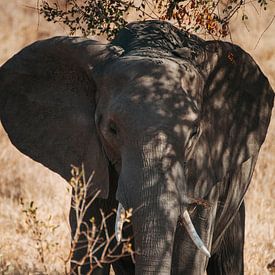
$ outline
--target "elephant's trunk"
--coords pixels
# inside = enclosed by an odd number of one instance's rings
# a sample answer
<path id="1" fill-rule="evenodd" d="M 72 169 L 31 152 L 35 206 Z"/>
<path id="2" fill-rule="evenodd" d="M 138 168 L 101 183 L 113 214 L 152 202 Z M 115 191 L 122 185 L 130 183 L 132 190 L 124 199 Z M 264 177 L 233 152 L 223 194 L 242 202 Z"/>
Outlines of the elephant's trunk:
<path id="1" fill-rule="evenodd" d="M 137 252 L 136 263 L 136 274 L 140 275 L 142 274 L 151 275 L 155 274 L 164 275 L 171 273 L 171 262 L 173 250 L 174 237 L 179 213 L 179 206 L 178 204 L 171 194 L 162 194 L 155 197 L 154 195 L 147 197 L 143 207 L 139 209 L 133 217 L 133 223 L 135 242 Z"/>
<path id="2" fill-rule="evenodd" d="M 133 225 L 135 244 L 135 249 L 137 253 L 136 259 L 136 274 L 141 275 L 151 275 L 155 274 L 162 275 L 166 275 L 171 273 L 171 263 L 173 248 L 174 236 L 180 211 L 180 204 L 179 195 L 176 186 L 176 181 L 182 181 L 183 172 L 181 167 L 178 162 L 172 160 L 172 156 L 164 153 L 169 152 L 160 139 L 156 142 L 143 147 L 142 153 L 138 150 L 128 150 L 124 155 L 117 196 L 119 200 L 125 208 L 133 207 Z"/>
<path id="3" fill-rule="evenodd" d="M 182 218 L 180 215 L 179 220 L 179 224 L 184 225 L 190 237 L 198 249 L 208 257 L 211 257 L 211 255 L 207 248 L 199 236 L 190 218 L 190 216 L 187 210 L 186 209 L 183 213 Z M 122 238 L 123 225 L 125 221 L 126 217 L 126 211 L 122 205 L 123 204 L 119 203 L 117 211 L 117 214 L 115 224 L 115 235 L 118 242 L 121 242 Z"/>

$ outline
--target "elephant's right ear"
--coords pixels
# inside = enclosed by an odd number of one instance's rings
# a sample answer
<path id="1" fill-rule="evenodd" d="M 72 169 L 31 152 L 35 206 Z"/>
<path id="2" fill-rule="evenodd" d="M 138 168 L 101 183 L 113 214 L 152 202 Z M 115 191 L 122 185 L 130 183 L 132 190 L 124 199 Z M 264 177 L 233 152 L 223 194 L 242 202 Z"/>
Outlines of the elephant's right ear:
<path id="1" fill-rule="evenodd" d="M 83 162 L 87 178 L 94 170 L 95 172 L 90 188 L 90 192 L 101 190 L 100 197 L 106 198 L 108 194 L 109 183 L 108 166 L 108 160 L 106 159 L 96 132 L 94 116 L 96 106 L 95 97 L 96 87 L 92 77 L 93 67 L 106 64 L 121 54 L 122 50 L 120 48 L 104 44 L 92 40 L 81 38 L 55 37 L 50 39 L 37 42 L 25 48 L 6 63 L 0 69 L 0 112 L 2 123 L 12 142 L 20 151 L 59 174 L 67 180 L 71 177 L 71 165 L 80 166 Z"/>

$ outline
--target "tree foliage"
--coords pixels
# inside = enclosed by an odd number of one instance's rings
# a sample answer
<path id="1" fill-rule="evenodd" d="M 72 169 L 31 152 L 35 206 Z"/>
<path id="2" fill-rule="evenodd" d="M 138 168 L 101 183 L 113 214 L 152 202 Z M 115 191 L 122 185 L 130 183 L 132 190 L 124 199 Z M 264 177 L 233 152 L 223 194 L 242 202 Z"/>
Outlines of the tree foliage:
<path id="1" fill-rule="evenodd" d="M 42 0 L 39 4 L 39 12 L 49 21 L 62 23 L 69 28 L 70 34 L 74 34 L 76 31 L 80 31 L 84 36 L 93 35 L 106 35 L 109 40 L 123 27 L 130 21 L 135 20 L 162 19 L 170 21 L 180 28 L 192 33 L 208 34 L 215 38 L 221 38 L 226 37 L 229 33 L 229 24 L 232 17 L 238 12 L 242 12 L 242 20 L 247 20 L 248 18 L 244 11 L 243 7 L 248 4 L 243 0 L 153 0 L 141 0 L 137 1 L 133 0 L 65 0 L 60 5 L 60 0 Z M 265 10 L 267 5 L 267 0 L 258 0 L 258 4 Z"/>

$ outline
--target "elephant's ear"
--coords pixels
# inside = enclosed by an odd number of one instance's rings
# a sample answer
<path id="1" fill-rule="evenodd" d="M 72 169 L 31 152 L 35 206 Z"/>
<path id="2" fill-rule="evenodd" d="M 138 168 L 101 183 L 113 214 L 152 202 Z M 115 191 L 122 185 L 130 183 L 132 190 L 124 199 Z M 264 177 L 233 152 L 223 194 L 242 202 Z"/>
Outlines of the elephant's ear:
<path id="1" fill-rule="evenodd" d="M 37 42 L 25 48 L 4 64 L 0 70 L 0 112 L 2 123 L 12 142 L 20 151 L 59 174 L 67 180 L 71 177 L 71 165 L 80 166 L 83 162 L 87 178 L 90 173 L 95 172 L 89 191 L 101 190 L 100 197 L 106 197 L 108 193 L 109 182 L 108 173 L 108 162 L 104 155 L 101 145 L 97 136 L 94 118 L 96 104 L 95 99 L 96 86 L 92 78 L 93 66 L 109 63 L 120 54 L 120 49 L 91 40 L 82 38 L 56 37 L 50 39 Z"/>
<path id="2" fill-rule="evenodd" d="M 204 79 L 204 85 L 201 96 L 201 134 L 194 148 L 194 153 L 189 162 L 189 171 L 188 176 L 194 187 L 193 193 L 199 197 L 205 197 L 216 183 L 227 181 L 228 182 L 239 174 L 245 175 L 237 187 L 240 192 L 240 200 L 243 196 L 250 181 L 259 150 L 265 138 L 270 120 L 273 104 L 274 94 L 269 82 L 251 56 L 235 45 L 228 43 L 216 41 L 209 41 L 199 44 L 195 51 L 186 48 L 176 50 L 176 54 L 190 61 L 202 75 Z"/>

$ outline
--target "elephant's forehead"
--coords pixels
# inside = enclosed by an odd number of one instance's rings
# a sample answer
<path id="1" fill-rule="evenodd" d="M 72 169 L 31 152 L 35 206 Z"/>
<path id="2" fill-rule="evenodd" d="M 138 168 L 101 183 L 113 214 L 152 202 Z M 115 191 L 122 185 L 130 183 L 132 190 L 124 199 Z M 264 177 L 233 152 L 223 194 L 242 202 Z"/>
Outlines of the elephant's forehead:
<path id="1" fill-rule="evenodd" d="M 136 82 L 142 78 L 143 82 L 145 79 L 144 85 L 150 86 L 152 83 L 163 82 L 165 81 L 168 84 L 174 83 L 179 81 L 181 73 L 181 69 L 179 64 L 168 59 L 162 58 L 147 58 L 136 56 L 132 56 L 128 57 L 122 58 L 116 62 L 108 69 L 107 74 L 128 84 L 127 82 Z"/>
<path id="2" fill-rule="evenodd" d="M 171 108 L 171 101 L 173 101 L 175 108 L 184 104 L 195 104 L 198 108 L 198 103 L 203 84 L 200 77 L 193 67 L 189 64 L 181 64 L 166 58 L 147 58 L 136 56 L 122 58 L 111 66 L 110 66 L 105 74 L 106 76 L 103 82 L 106 90 L 114 96 L 121 96 L 129 98 L 134 102 L 155 103 L 155 105 L 166 104 Z"/>
<path id="3" fill-rule="evenodd" d="M 129 120 L 131 116 L 138 114 L 140 123 L 145 126 L 151 121 L 165 123 L 173 119 L 173 123 L 182 123 L 182 121 L 196 120 L 198 113 L 197 102 L 185 87 L 190 85 L 182 81 L 186 68 L 182 68 L 178 63 L 165 59 L 147 59 L 136 57 L 121 60 L 115 64 L 106 72 L 111 78 L 106 78 L 104 82 L 106 91 L 112 96 L 108 104 L 109 112 L 118 117 L 123 121 Z M 164 61 L 158 63 L 156 61 Z"/>

